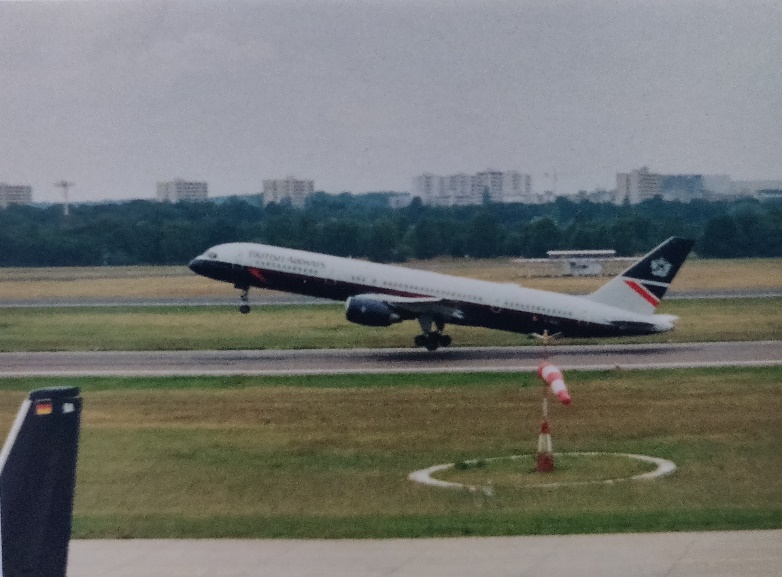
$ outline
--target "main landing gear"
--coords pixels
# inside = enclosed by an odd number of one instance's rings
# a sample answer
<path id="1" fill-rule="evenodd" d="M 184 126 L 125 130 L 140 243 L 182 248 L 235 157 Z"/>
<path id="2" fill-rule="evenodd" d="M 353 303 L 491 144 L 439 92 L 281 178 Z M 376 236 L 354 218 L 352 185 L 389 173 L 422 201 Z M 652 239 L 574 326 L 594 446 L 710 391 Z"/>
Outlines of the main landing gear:
<path id="1" fill-rule="evenodd" d="M 248 287 L 236 287 L 241 289 L 240 301 L 241 301 L 239 308 L 240 313 L 244 314 L 248 314 L 251 310 L 249 303 L 248 297 L 249 289 Z"/>
<path id="2" fill-rule="evenodd" d="M 415 337 L 414 341 L 415 347 L 424 347 L 430 351 L 435 351 L 441 346 L 446 347 L 451 345 L 452 340 L 449 335 L 443 334 L 444 324 L 442 321 L 435 321 L 431 318 L 427 316 L 421 316 L 418 320 L 423 332 Z M 432 330 L 433 323 L 436 327 L 436 330 Z"/>

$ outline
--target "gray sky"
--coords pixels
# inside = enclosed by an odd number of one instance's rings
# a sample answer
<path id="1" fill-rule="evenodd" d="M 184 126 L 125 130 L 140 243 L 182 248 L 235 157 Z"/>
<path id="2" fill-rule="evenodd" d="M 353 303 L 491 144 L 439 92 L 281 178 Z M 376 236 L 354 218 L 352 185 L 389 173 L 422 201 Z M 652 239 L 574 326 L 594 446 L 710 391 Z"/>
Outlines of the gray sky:
<path id="1" fill-rule="evenodd" d="M 552 185 L 543 173 L 558 171 L 561 192 L 615 186 L 615 173 L 646 165 L 659 172 L 726 173 L 737 179 L 782 177 L 782 1 L 633 0 L 447 1 L 440 0 L 221 2 L 0 1 L 0 182 L 32 184 L 36 201 L 56 200 L 59 194 L 51 184 L 64 177 L 77 183 L 72 199 L 152 198 L 156 181 L 177 178 L 208 180 L 212 196 L 258 192 L 264 178 L 314 178 L 316 189 L 329 191 L 409 190 L 412 176 L 428 171 L 440 174 L 496 169 L 530 172 L 536 191 Z"/>

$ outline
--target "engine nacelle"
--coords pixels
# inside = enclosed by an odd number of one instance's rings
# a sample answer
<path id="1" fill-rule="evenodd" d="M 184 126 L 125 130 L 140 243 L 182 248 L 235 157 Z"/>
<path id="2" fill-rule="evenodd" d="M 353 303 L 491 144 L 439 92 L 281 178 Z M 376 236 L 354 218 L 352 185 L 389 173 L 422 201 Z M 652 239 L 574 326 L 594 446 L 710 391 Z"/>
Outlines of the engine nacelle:
<path id="1" fill-rule="evenodd" d="M 346 317 L 348 321 L 365 326 L 384 327 L 396 323 L 401 322 L 401 317 L 390 309 L 384 302 L 366 297 L 357 296 L 348 298 L 346 302 Z"/>

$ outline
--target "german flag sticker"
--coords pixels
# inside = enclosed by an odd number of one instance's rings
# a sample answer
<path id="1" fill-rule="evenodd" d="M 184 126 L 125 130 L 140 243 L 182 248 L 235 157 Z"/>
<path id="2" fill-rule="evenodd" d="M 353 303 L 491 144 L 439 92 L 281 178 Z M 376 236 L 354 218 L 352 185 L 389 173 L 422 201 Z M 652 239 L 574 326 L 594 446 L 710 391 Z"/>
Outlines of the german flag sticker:
<path id="1" fill-rule="evenodd" d="M 35 412 L 38 416 L 48 415 L 52 414 L 53 410 L 52 401 L 43 400 L 36 403 Z"/>

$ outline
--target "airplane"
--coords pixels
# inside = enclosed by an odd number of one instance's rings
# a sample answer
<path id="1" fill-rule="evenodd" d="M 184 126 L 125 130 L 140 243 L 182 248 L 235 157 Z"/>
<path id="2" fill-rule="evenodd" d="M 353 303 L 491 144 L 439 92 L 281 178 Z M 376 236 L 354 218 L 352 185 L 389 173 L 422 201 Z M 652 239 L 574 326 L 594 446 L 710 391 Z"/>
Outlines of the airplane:
<path id="1" fill-rule="evenodd" d="M 532 335 L 585 338 L 647 335 L 673 330 L 677 316 L 653 313 L 693 246 L 694 241 L 672 236 L 590 295 L 577 296 L 527 288 L 516 284 L 485 281 L 255 243 L 226 243 L 210 248 L 189 263 L 189 268 L 199 275 L 233 284 L 241 293 L 240 313 L 249 313 L 248 292 L 251 286 L 341 301 L 345 301 L 347 320 L 365 326 L 384 327 L 407 320 L 417 319 L 423 332 L 414 338 L 414 345 L 433 351 L 452 342 L 451 337 L 443 332 L 446 324 L 482 327 Z"/>
<path id="2" fill-rule="evenodd" d="M 0 454 L 0 577 L 65 577 L 69 542 L 71 534 L 72 510 L 82 401 L 77 387 L 35 389 L 23 402 Z"/>

